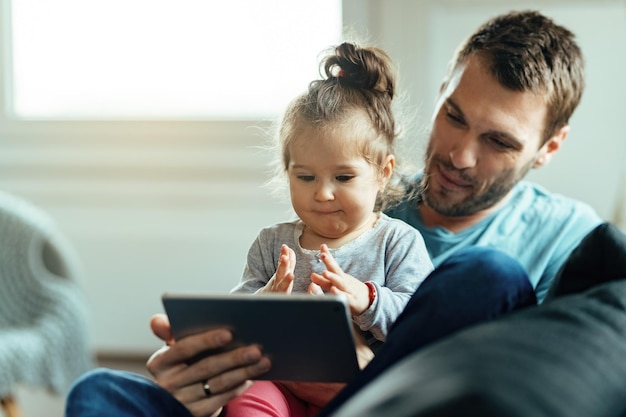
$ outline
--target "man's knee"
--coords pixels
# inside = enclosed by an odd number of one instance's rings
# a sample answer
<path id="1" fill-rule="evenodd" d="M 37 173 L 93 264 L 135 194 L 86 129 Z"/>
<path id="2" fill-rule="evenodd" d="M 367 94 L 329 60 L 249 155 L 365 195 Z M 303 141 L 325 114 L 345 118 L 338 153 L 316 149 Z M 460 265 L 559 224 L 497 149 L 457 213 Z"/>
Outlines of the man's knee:
<path id="1" fill-rule="evenodd" d="M 96 417 L 113 415 L 120 416 L 137 416 L 154 417 L 170 415 L 190 416 L 188 410 L 168 393 L 162 389 L 151 380 L 140 375 L 124 371 L 99 368 L 87 372 L 77 379 L 71 388 L 67 398 L 66 407 L 66 417 Z"/>
<path id="2" fill-rule="evenodd" d="M 447 294 L 452 287 L 464 297 L 470 296 L 484 303 L 492 303 L 500 309 L 507 311 L 536 304 L 536 297 L 526 271 L 519 262 L 507 254 L 497 249 L 487 247 L 473 246 L 459 250 L 448 258 L 437 268 L 432 284 L 436 287 L 444 287 Z"/>
<path id="3" fill-rule="evenodd" d="M 153 382 L 142 376 L 123 371 L 104 368 L 96 368 L 85 373 L 76 380 L 70 389 L 68 396 L 68 403 L 89 401 L 91 399 L 113 398 L 122 399 L 126 397 L 132 397 L 134 392 L 154 386 Z"/>
<path id="4" fill-rule="evenodd" d="M 483 284 L 490 281 L 500 284 L 504 283 L 525 286 L 530 285 L 527 273 L 521 264 L 509 255 L 500 250 L 488 247 L 476 246 L 472 246 L 461 249 L 446 259 L 439 267 L 450 272 L 455 272 L 451 275 L 461 280 L 476 280 Z"/>
<path id="5" fill-rule="evenodd" d="M 99 391 L 103 388 L 109 386 L 115 377 L 112 372 L 113 371 L 103 368 L 98 368 L 87 372 L 80 376 L 74 383 L 70 390 L 69 396 L 70 397 L 79 393 L 82 394 L 95 390 Z"/>

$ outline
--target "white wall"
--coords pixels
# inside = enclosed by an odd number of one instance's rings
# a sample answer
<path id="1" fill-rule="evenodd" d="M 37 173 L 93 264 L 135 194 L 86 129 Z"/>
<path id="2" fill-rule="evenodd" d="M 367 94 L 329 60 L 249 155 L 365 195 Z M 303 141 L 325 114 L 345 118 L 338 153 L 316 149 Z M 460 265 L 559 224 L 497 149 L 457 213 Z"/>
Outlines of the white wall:
<path id="1" fill-rule="evenodd" d="M 101 351 L 147 353 L 159 345 L 148 329 L 149 315 L 162 311 L 159 298 L 163 292 L 188 290 L 227 291 L 237 282 L 244 264 L 247 248 L 261 227 L 288 217 L 288 204 L 275 200 L 263 186 L 269 156 L 256 148 L 265 141 L 258 130 L 248 128 L 254 122 L 232 123 L 185 122 L 56 123 L 34 122 L 27 125 L 6 118 L 0 119 L 0 188 L 28 198 L 51 213 L 74 243 L 85 265 L 81 281 L 90 307 L 95 347 Z M 552 164 L 530 176 L 556 191 L 587 201 L 607 220 L 614 219 L 626 151 L 622 125 L 621 98 L 626 97 L 626 13 L 625 1 L 545 1 L 538 3 L 515 1 L 471 1 L 348 0 L 345 19 L 350 27 L 386 49 L 398 63 L 401 74 L 401 87 L 407 91 L 409 113 L 416 122 L 408 132 L 424 144 L 420 130 L 428 121 L 438 86 L 455 45 L 481 21 L 506 8 L 537 6 L 577 32 L 588 61 L 588 87 L 580 107 L 572 120 L 572 134 Z M 417 162 L 422 159 L 419 150 L 414 154 Z"/>
<path id="2" fill-rule="evenodd" d="M 88 124 L 71 127 L 57 126 L 53 123 L 37 123 L 33 128 L 19 134 L 11 131 L 11 122 L 2 126 L 0 146 L 0 187 L 30 200 L 43 207 L 55 218 L 74 244 L 83 263 L 84 274 L 81 279 L 92 315 L 94 343 L 97 349 L 114 353 L 120 351 L 146 352 L 159 345 L 147 327 L 150 314 L 161 311 L 160 296 L 165 291 L 227 291 L 237 283 L 243 267 L 246 252 L 260 227 L 289 217 L 288 206 L 271 195 L 264 186 L 269 155 L 257 148 L 267 140 L 260 132 L 249 129 L 251 122 L 216 126 L 206 123 L 153 122 L 144 124 Z"/>

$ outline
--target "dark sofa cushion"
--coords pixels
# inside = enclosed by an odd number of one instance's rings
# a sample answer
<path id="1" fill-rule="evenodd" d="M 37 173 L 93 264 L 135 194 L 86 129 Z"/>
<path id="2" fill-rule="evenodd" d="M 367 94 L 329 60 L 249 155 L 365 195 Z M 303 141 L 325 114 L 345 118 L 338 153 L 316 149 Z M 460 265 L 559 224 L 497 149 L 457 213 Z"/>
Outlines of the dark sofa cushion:
<path id="1" fill-rule="evenodd" d="M 583 294 L 564 296 L 458 333 L 409 356 L 391 368 L 337 410 L 332 417 L 459 417 L 463 416 L 502 417 L 595 417 L 621 416 L 626 410 L 626 279 L 599 285 Z"/>
<path id="2" fill-rule="evenodd" d="M 590 232 L 572 252 L 554 280 L 544 301 L 559 296 L 568 294 L 579 293 L 599 284 L 621 278 L 626 276 L 626 235 L 614 225 L 609 223 L 603 223 Z"/>

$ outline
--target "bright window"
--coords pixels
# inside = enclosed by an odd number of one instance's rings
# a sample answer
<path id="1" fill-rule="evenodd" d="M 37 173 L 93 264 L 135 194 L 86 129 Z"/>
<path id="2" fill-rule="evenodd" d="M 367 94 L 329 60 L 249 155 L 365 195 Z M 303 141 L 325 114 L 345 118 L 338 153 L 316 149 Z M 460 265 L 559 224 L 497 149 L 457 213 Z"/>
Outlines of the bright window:
<path id="1" fill-rule="evenodd" d="M 10 21 L 8 73 L 9 110 L 16 118 L 66 120 L 101 119 L 248 119 L 275 117 L 294 96 L 305 89 L 310 81 L 318 76 L 318 59 L 321 51 L 340 42 L 342 29 L 341 0 L 61 0 L 13 0 L 10 5 Z"/>

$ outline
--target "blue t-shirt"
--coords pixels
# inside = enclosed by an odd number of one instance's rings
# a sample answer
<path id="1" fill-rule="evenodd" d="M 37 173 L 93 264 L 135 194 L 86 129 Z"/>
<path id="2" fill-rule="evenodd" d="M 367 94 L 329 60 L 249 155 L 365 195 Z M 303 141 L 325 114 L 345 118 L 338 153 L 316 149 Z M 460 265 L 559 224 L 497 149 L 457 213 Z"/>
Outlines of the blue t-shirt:
<path id="1" fill-rule="evenodd" d="M 559 195 L 551 193 L 540 186 L 522 180 L 513 188 L 511 197 L 505 205 L 476 224 L 455 234 L 442 227 L 425 227 L 418 206 L 419 197 L 404 202 L 386 213 L 392 216 L 403 220 L 420 231 L 435 267 L 439 266 L 450 255 L 461 248 L 473 245 L 486 246 L 500 249 L 519 261 L 527 271 L 531 282 L 535 290 L 538 302 L 542 302 L 553 279 L 571 252 L 590 231 L 602 222 L 596 212 L 587 204 Z M 415 180 L 419 185 L 420 174 Z"/>

